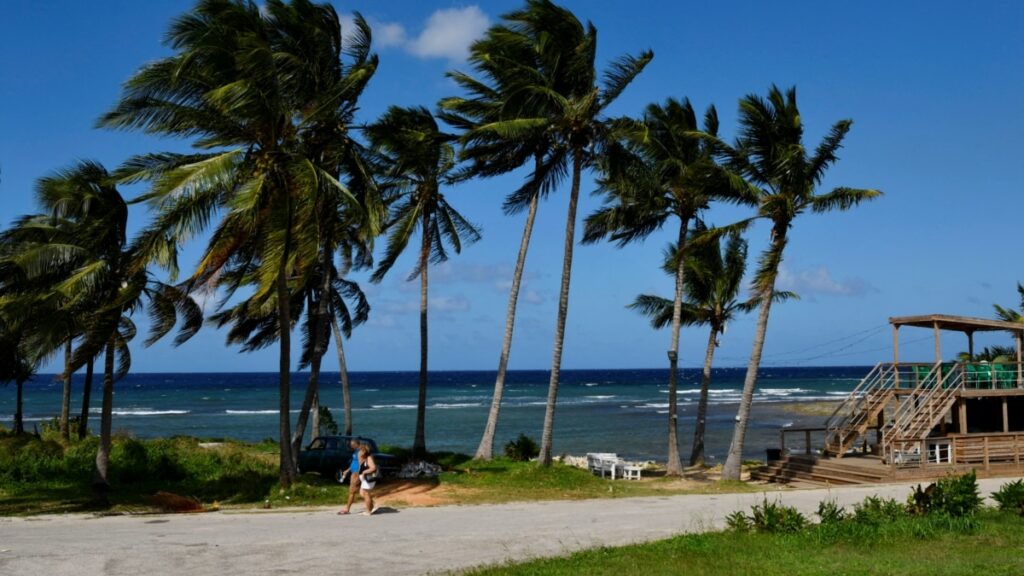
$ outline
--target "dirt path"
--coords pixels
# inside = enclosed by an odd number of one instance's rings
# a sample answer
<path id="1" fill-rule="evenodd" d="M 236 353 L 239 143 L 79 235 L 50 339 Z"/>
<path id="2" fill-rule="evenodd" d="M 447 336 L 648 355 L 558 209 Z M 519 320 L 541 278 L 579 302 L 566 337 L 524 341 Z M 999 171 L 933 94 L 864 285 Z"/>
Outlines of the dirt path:
<path id="1" fill-rule="evenodd" d="M 387 507 L 374 517 L 335 515 L 336 508 L 315 510 L 92 518 L 78 515 L 0 519 L 0 575 L 130 575 L 189 574 L 197 576 L 235 574 L 420 574 L 543 556 L 559 555 L 594 546 L 626 544 L 668 537 L 683 532 L 705 531 L 721 527 L 725 516 L 735 510 L 748 508 L 765 496 L 758 494 L 720 494 L 466 506 L 450 506 L 396 509 Z M 831 498 L 847 506 L 873 493 L 904 500 L 910 484 L 780 492 L 772 495 L 810 515 L 821 500 Z M 1009 479 L 979 480 L 982 494 L 987 495 Z"/>

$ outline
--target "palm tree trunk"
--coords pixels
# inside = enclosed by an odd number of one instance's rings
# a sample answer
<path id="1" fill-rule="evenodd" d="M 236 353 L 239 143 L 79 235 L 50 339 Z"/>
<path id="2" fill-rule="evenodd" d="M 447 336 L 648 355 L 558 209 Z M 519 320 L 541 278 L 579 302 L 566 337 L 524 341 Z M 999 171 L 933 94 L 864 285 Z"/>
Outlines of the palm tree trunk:
<path id="1" fill-rule="evenodd" d="M 474 457 L 478 459 L 489 460 L 493 457 L 493 448 L 497 424 L 499 417 L 508 362 L 513 334 L 518 297 L 529 244 L 539 201 L 539 194 L 534 194 L 530 202 L 510 291 L 503 341 L 491 407 L 483 435 Z M 540 161 L 536 161 L 539 169 Z"/>
<path id="2" fill-rule="evenodd" d="M 321 260 L 321 267 L 323 271 L 323 280 L 318 301 L 314 304 L 310 296 L 308 310 L 315 315 L 313 323 L 314 339 L 312 355 L 310 362 L 310 374 L 307 388 L 292 439 L 292 456 L 296 463 L 311 411 L 314 411 L 313 437 L 319 434 L 319 421 L 318 384 L 323 356 L 326 350 L 326 341 L 329 333 L 327 329 L 328 301 L 330 296 L 331 280 L 325 255 L 330 253 L 324 250 Z"/>
<path id="3" fill-rule="evenodd" d="M 702 380 L 691 455 L 689 462 L 689 466 L 703 466 L 705 462 L 705 449 L 704 440 L 710 381 L 714 352 L 717 345 L 717 335 L 720 327 L 712 324 L 703 367 Z"/>
<path id="4" fill-rule="evenodd" d="M 310 437 L 315 438 L 321 435 L 321 427 L 320 410 L 319 393 L 317 388 L 311 409 L 310 422 L 310 426 L 311 430 Z"/>
<path id="5" fill-rule="evenodd" d="M 777 226 L 773 231 L 773 238 L 768 260 L 773 263 L 770 270 L 770 277 L 765 279 L 759 304 L 760 308 L 753 345 L 752 353 L 747 368 L 741 400 L 736 418 L 736 423 L 727 458 L 722 473 L 722 480 L 740 480 L 744 441 L 761 359 L 771 305 L 774 298 L 774 286 L 778 268 L 786 242 L 785 229 L 779 230 Z"/>
<path id="6" fill-rule="evenodd" d="M 413 457 L 421 457 L 426 454 L 425 435 L 425 418 L 427 395 L 428 373 L 428 319 L 427 315 L 428 301 L 428 271 L 430 248 L 429 211 L 424 210 L 422 220 L 422 242 L 420 258 L 420 364 L 416 427 L 412 452 Z"/>
<path id="7" fill-rule="evenodd" d="M 111 443 L 112 411 L 115 359 L 115 343 L 113 337 L 106 345 L 105 353 L 100 432 L 100 440 L 96 457 L 92 485 L 98 497 L 104 498 L 110 487 L 108 472 Z"/>
<path id="8" fill-rule="evenodd" d="M 91 390 L 94 373 L 94 358 L 89 358 L 86 364 L 86 372 L 83 386 L 82 403 L 78 428 L 78 435 L 79 439 L 84 439 L 88 432 L 88 421 L 91 399 Z"/>
<path id="9" fill-rule="evenodd" d="M 23 394 L 24 380 L 19 378 L 16 382 L 16 402 L 13 426 L 14 424 L 14 433 L 19 435 L 24 433 L 23 414 Z"/>
<path id="10" fill-rule="evenodd" d="M 675 276 L 675 285 L 670 347 L 667 354 L 669 359 L 668 422 L 668 452 L 666 470 L 666 474 L 670 476 L 678 476 L 682 474 L 682 468 L 679 450 L 678 435 L 678 378 L 679 374 L 678 359 L 679 342 L 682 316 L 683 285 L 685 274 L 685 258 L 686 238 L 690 216 L 686 214 L 681 220 L 677 248 L 677 256 L 678 260 Z"/>
<path id="11" fill-rule="evenodd" d="M 279 443 L 280 447 L 279 472 L 279 481 L 282 487 L 289 488 L 294 479 L 295 473 L 294 461 L 291 452 L 290 415 L 290 357 L 291 345 L 290 340 L 291 322 L 289 293 L 287 282 L 285 262 L 283 260 L 278 272 L 277 285 L 278 314 L 279 326 Z"/>
<path id="12" fill-rule="evenodd" d="M 557 398 L 564 339 L 564 330 L 567 316 L 574 238 L 576 214 L 580 185 L 583 158 L 581 149 L 574 150 L 572 182 L 565 232 L 563 263 L 558 312 L 556 324 L 550 380 L 542 433 L 539 461 L 542 466 L 551 466 L 552 454 L 554 415 Z"/>
<path id="13" fill-rule="evenodd" d="M 336 345 L 343 399 L 344 421 L 344 435 L 351 435 L 353 426 L 349 382 L 347 368 L 342 339 L 342 335 L 337 322 L 337 318 L 332 315 L 331 322 L 334 337 Z"/>
<path id="14" fill-rule="evenodd" d="M 64 370 L 62 375 L 63 383 L 62 404 L 59 425 L 61 438 L 66 441 L 70 440 L 69 420 L 71 396 L 71 360 L 73 352 L 72 347 L 72 339 L 69 337 L 64 346 Z"/>

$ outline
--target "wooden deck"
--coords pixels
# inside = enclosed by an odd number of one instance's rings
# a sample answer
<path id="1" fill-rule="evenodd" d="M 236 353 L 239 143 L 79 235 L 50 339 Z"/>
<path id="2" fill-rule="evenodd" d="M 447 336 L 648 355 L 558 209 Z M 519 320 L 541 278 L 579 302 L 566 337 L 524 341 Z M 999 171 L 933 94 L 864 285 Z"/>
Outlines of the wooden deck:
<path id="1" fill-rule="evenodd" d="M 750 479 L 792 485 L 796 487 L 822 487 L 832 485 L 847 485 L 872 484 L 918 480 L 931 481 L 952 474 L 959 474 L 974 471 L 979 478 L 1024 476 L 1024 468 L 1015 457 L 1018 453 L 1008 454 L 1005 441 L 999 449 L 1001 460 L 997 462 L 994 456 L 996 452 L 993 447 L 990 461 L 984 462 L 984 452 L 975 454 L 951 464 L 940 464 L 928 463 L 899 468 L 888 465 L 877 455 L 848 455 L 841 459 L 827 456 L 800 454 L 791 454 L 752 471 Z"/>

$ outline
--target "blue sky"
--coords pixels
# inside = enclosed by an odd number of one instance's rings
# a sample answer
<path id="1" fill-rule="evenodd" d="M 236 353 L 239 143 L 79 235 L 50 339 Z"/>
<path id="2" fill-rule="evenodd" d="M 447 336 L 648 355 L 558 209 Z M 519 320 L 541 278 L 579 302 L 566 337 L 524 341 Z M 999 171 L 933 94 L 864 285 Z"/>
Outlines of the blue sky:
<path id="1" fill-rule="evenodd" d="M 765 93 L 771 84 L 796 85 L 809 144 L 814 144 L 836 119 L 853 118 L 853 129 L 823 188 L 841 185 L 880 188 L 886 197 L 848 213 L 801 216 L 793 229 L 780 283 L 804 298 L 773 308 L 765 354 L 765 365 L 873 364 L 889 355 L 888 316 L 937 312 L 990 317 L 992 302 L 1015 304 L 1020 262 L 1017 254 L 1022 187 L 1019 169 L 1024 125 L 1024 3 L 1010 1 L 975 4 L 947 1 L 829 3 L 580 1 L 565 4 L 599 28 L 599 61 L 652 48 L 656 58 L 613 108 L 614 114 L 636 114 L 649 102 L 688 96 L 698 108 L 717 105 L 725 135 L 734 130 L 737 99 L 747 93 Z M 33 180 L 78 158 L 94 158 L 113 168 L 133 153 L 182 148 L 186 143 L 93 129 L 94 120 L 117 100 L 120 84 L 142 64 L 168 54 L 160 39 L 172 18 L 190 8 L 190 1 L 137 2 L 128 0 L 87 2 L 11 0 L 0 4 L 0 226 L 31 210 Z M 470 183 L 449 191 L 450 201 L 483 229 L 484 239 L 431 274 L 431 368 L 494 370 L 498 356 L 510 276 L 523 219 L 501 215 L 501 200 L 524 176 L 515 175 Z M 675 233 L 668 229 L 633 247 L 583 246 L 576 250 L 564 360 L 565 368 L 663 367 L 669 333 L 653 331 L 625 306 L 639 292 L 671 293 L 671 280 L 658 269 L 662 248 Z M 334 2 L 339 12 L 361 11 L 373 25 L 381 66 L 362 102 L 361 120 L 372 120 L 389 104 L 429 106 L 457 90 L 443 72 L 463 68 L 466 44 L 518 2 Z M 512 369 L 549 367 L 567 194 L 561 190 L 541 206 L 527 269 L 511 363 Z M 413 263 L 406 257 L 381 284 L 365 286 L 373 307 L 372 320 L 346 343 L 352 370 L 412 370 L 418 366 L 417 286 L 403 282 Z M 175 350 L 166 343 L 134 348 L 134 371 L 268 371 L 276 369 L 276 350 L 244 355 L 224 345 L 224 333 L 206 327 L 195 339 Z M 721 365 L 745 365 L 753 330 L 753 316 L 730 325 L 718 354 Z M 681 357 L 685 367 L 700 363 L 707 334 L 699 328 L 684 330 Z M 906 329 L 903 358 L 928 360 L 932 350 L 928 332 Z M 707 217 L 724 224 L 746 214 L 740 210 L 715 208 Z M 752 255 L 766 245 L 766 227 L 749 231 Z M 947 356 L 967 346 L 952 334 L 944 348 Z M 583 218 L 599 201 L 585 194 L 579 209 Z M 202 242 L 187 246 L 184 262 L 194 261 Z M 137 228 L 148 216 L 138 209 L 131 219 Z M 1001 336 L 979 338 L 979 345 L 1000 343 Z M 337 367 L 328 353 L 327 369 Z"/>

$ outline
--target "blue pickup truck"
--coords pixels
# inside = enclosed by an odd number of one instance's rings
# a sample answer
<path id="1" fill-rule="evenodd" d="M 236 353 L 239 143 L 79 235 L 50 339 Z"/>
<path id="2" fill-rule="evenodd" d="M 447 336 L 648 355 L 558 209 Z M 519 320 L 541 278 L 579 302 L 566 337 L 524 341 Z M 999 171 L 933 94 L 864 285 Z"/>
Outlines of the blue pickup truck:
<path id="1" fill-rule="evenodd" d="M 391 477 L 397 474 L 400 469 L 400 464 L 396 457 L 388 454 L 380 453 L 376 442 L 372 439 L 359 436 L 319 436 L 312 441 L 308 447 L 300 452 L 298 458 L 298 465 L 300 472 L 316 472 L 324 476 L 330 476 L 340 481 L 343 474 L 348 468 L 354 453 L 350 447 L 350 440 L 354 439 L 361 443 L 369 444 L 375 462 L 380 469 L 383 477 Z"/>

